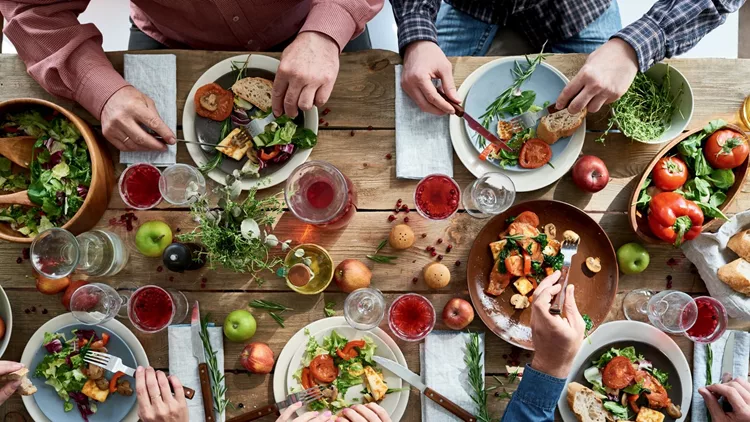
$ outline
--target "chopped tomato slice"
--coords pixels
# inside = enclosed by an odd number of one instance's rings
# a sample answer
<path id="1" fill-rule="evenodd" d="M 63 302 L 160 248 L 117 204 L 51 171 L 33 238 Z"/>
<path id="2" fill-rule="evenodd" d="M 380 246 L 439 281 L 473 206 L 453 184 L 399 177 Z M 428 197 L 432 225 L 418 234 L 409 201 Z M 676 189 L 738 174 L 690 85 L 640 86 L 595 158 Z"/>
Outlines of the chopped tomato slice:
<path id="1" fill-rule="evenodd" d="M 355 347 L 360 349 L 364 348 L 365 344 L 366 344 L 364 340 L 353 340 L 355 341 L 350 341 L 341 349 L 337 350 L 337 355 L 342 359 L 347 360 L 351 359 L 355 357 L 359 354 Z"/>
<path id="2" fill-rule="evenodd" d="M 232 92 L 224 89 L 219 85 L 215 83 L 210 83 L 199 88 L 196 92 L 194 99 L 194 103 L 196 112 L 199 116 L 211 119 L 217 121 L 222 121 L 228 118 L 232 113 L 234 102 L 234 96 Z"/>
<path id="3" fill-rule="evenodd" d="M 637 403 L 637 401 L 639 397 L 639 395 L 628 395 L 628 399 L 627 400 L 631 408 L 635 413 L 639 413 L 640 409 Z"/>
<path id="4" fill-rule="evenodd" d="M 313 387 L 315 383 L 314 383 L 312 378 L 310 369 L 306 367 L 302 369 L 301 378 L 301 382 L 302 386 L 305 390 L 310 388 Z"/>
<path id="5" fill-rule="evenodd" d="M 635 379 L 636 373 L 632 363 L 629 358 L 623 356 L 619 356 L 612 359 L 604 368 L 602 375 L 602 379 L 604 386 L 614 389 L 622 389 L 627 387 Z"/>
<path id="6" fill-rule="evenodd" d="M 481 153 L 479 157 L 481 161 L 486 161 L 488 158 L 490 154 L 492 154 L 496 153 L 499 149 L 497 145 L 490 143 L 485 148 Z"/>
<path id="7" fill-rule="evenodd" d="M 530 255 L 525 251 L 523 253 L 523 276 L 531 274 L 531 262 L 532 260 Z"/>
<path id="8" fill-rule="evenodd" d="M 531 211 L 524 211 L 518 215 L 514 221 L 515 222 L 525 223 L 535 227 L 536 229 L 540 224 L 540 220 L 537 214 Z"/>
<path id="9" fill-rule="evenodd" d="M 338 375 L 338 370 L 334 364 L 334 360 L 330 355 L 324 354 L 325 355 L 320 355 L 313 359 L 310 365 L 310 370 L 313 378 L 319 381 L 329 383 L 334 381 Z"/>
<path id="10" fill-rule="evenodd" d="M 264 161 L 268 161 L 274 158 L 279 155 L 281 150 L 281 146 L 277 145 L 276 145 L 272 151 L 268 153 L 265 152 L 265 148 L 260 150 L 259 158 Z"/>
<path id="11" fill-rule="evenodd" d="M 116 391 L 117 387 L 117 380 L 123 376 L 126 375 L 122 372 L 116 372 L 110 380 L 109 385 L 109 391 L 110 393 L 114 393 Z"/>
<path id="12" fill-rule="evenodd" d="M 541 167 L 549 162 L 552 156 L 552 152 L 549 145 L 541 139 L 534 138 L 525 142 L 520 152 L 519 159 L 519 166 L 523 168 L 534 169 Z"/>
<path id="13" fill-rule="evenodd" d="M 514 276 L 523 276 L 523 257 L 517 255 L 508 256 L 505 260 L 505 266 L 508 273 Z"/>

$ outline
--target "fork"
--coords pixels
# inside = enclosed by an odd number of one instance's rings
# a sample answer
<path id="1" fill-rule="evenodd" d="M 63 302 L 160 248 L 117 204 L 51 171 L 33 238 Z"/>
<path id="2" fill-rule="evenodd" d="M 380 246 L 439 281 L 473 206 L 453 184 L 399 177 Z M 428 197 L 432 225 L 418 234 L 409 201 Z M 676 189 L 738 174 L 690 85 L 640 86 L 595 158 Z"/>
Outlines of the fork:
<path id="1" fill-rule="evenodd" d="M 509 120 L 513 131 L 518 132 L 535 126 L 540 119 L 546 115 L 554 113 L 558 111 L 554 103 L 546 108 L 535 112 L 527 111 Z"/>
<path id="2" fill-rule="evenodd" d="M 246 422 L 255 420 L 260 418 L 280 411 L 281 409 L 286 408 L 298 402 L 301 402 L 306 405 L 321 398 L 323 391 L 328 388 L 317 384 L 316 386 L 307 389 L 296 393 L 290 394 L 285 400 L 256 409 L 228 420 L 228 422 Z"/>
<path id="3" fill-rule="evenodd" d="M 555 299 L 553 304 L 551 307 L 549 312 L 554 315 L 561 315 L 564 304 L 566 288 L 567 288 L 569 271 L 572 261 L 572 257 L 577 254 L 578 247 L 580 242 L 580 237 L 574 241 L 565 240 L 562 245 L 560 251 L 563 254 L 564 260 L 563 266 L 561 270 L 562 289 Z"/>
<path id="4" fill-rule="evenodd" d="M 86 362 L 101 367 L 113 373 L 121 372 L 129 376 L 134 377 L 135 373 L 135 369 L 123 364 L 122 360 L 119 357 L 105 353 L 90 350 L 85 353 L 84 360 Z M 192 399 L 195 394 L 195 390 L 187 387 L 183 387 L 184 391 L 184 396 L 188 399 Z"/>

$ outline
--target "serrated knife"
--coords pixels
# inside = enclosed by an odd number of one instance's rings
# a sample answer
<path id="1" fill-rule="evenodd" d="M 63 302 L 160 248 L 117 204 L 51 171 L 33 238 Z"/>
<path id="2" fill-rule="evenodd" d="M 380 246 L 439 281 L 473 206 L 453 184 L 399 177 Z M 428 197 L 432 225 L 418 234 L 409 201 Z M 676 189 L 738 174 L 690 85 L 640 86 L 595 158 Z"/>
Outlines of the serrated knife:
<path id="1" fill-rule="evenodd" d="M 211 388 L 211 384 L 206 361 L 205 351 L 201 337 L 201 326 L 199 305 L 198 301 L 195 301 L 191 317 L 191 339 L 193 354 L 196 358 L 198 362 L 198 367 L 205 417 L 205 421 L 210 422 L 215 422 L 215 416 L 213 408 L 213 397 Z"/>
<path id="2" fill-rule="evenodd" d="M 421 377 L 398 363 L 378 356 L 373 356 L 374 361 L 386 369 L 390 371 L 412 386 L 418 389 L 427 397 L 460 419 L 466 422 L 477 422 L 477 418 L 448 399 L 425 385 L 421 380 Z"/>

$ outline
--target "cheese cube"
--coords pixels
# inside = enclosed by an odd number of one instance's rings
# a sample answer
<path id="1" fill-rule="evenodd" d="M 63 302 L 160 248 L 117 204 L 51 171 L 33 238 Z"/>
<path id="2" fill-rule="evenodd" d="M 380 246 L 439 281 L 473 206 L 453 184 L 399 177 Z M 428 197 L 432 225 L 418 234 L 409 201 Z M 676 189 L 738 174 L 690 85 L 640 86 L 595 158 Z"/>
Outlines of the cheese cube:
<path id="1" fill-rule="evenodd" d="M 504 248 L 507 243 L 507 240 L 503 239 L 489 244 L 490 249 L 493 256 L 493 260 L 496 261 L 498 260 L 500 254 Z"/>
<path id="2" fill-rule="evenodd" d="M 218 152 L 219 151 L 228 156 L 238 161 L 242 159 L 247 151 L 252 145 L 252 140 L 249 140 L 243 144 L 239 145 L 236 145 L 234 139 L 241 131 L 240 128 L 235 128 L 219 144 L 223 148 L 218 148 Z"/>
<path id="3" fill-rule="evenodd" d="M 109 390 L 103 390 L 98 388 L 94 380 L 89 379 L 84 385 L 81 392 L 88 397 L 99 402 L 104 403 L 109 395 Z"/>
<path id="4" fill-rule="evenodd" d="M 526 278 L 524 277 L 519 277 L 514 283 L 514 285 L 520 294 L 525 295 L 526 295 L 533 290 L 533 286 L 531 282 Z"/>
<path id="5" fill-rule="evenodd" d="M 641 407 L 636 419 L 636 422 L 661 422 L 665 419 L 665 415 L 662 413 L 644 406 L 645 407 Z"/>

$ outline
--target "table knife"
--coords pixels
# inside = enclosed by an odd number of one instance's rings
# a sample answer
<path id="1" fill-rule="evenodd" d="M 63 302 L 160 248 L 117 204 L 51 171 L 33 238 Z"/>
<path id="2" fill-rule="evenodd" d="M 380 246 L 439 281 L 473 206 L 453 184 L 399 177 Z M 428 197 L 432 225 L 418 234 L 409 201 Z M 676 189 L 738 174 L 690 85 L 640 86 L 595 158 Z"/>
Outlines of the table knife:
<path id="1" fill-rule="evenodd" d="M 378 356 L 373 356 L 374 361 L 386 369 L 390 371 L 411 385 L 419 390 L 427 397 L 460 419 L 466 422 L 476 422 L 477 418 L 448 399 L 425 385 L 421 380 L 421 377 L 398 363 Z"/>
<path id="2" fill-rule="evenodd" d="M 721 375 L 721 381 L 722 383 L 731 381 L 734 377 L 734 364 L 735 342 L 735 331 L 731 331 L 727 338 L 722 358 Z M 725 412 L 730 412 L 733 410 L 731 404 L 722 396 L 719 401 Z"/>
<path id="3" fill-rule="evenodd" d="M 506 143 L 493 134 L 470 115 L 466 113 L 464 108 L 449 98 L 442 92 L 438 89 L 438 93 L 448 102 L 453 106 L 456 116 L 465 120 L 469 126 L 471 128 L 493 144 L 509 152 L 513 151 Z"/>
<path id="4" fill-rule="evenodd" d="M 205 418 L 206 422 L 215 422 L 215 416 L 213 408 L 213 398 L 208 368 L 206 361 L 205 351 L 201 337 L 201 326 L 199 306 L 198 301 L 195 301 L 191 317 L 191 339 L 193 354 L 196 358 L 198 362 L 198 367 Z"/>

